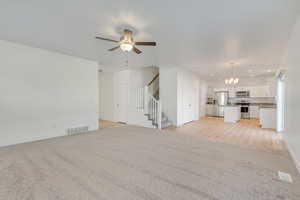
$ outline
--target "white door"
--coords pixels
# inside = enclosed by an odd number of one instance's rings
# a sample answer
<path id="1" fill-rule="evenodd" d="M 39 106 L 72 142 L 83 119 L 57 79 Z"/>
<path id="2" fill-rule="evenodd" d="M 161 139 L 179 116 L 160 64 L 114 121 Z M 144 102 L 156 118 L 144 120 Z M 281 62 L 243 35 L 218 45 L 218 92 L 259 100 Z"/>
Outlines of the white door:
<path id="1" fill-rule="evenodd" d="M 128 120 L 128 109 L 127 111 L 128 105 L 128 84 L 120 83 L 118 87 L 118 92 L 117 107 L 118 121 L 126 123 Z"/>
<path id="2" fill-rule="evenodd" d="M 187 123 L 192 121 L 195 120 L 196 116 L 197 109 L 196 104 L 198 92 L 198 88 L 196 84 L 198 84 L 193 81 L 194 80 L 184 79 L 183 84 L 183 123 Z"/>
<path id="3" fill-rule="evenodd" d="M 113 75 L 112 73 L 108 73 L 100 72 L 99 75 L 99 100 L 100 100 L 99 105 L 99 119 L 105 120 L 114 121 L 114 101 L 113 103 L 114 96 Z"/>

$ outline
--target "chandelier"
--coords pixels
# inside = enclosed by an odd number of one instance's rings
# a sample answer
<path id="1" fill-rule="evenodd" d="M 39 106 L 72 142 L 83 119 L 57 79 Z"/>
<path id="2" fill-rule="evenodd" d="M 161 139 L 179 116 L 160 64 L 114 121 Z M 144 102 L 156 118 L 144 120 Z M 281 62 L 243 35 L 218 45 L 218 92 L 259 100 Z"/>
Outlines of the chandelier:
<path id="1" fill-rule="evenodd" d="M 225 79 L 225 84 L 228 85 L 235 85 L 239 83 L 239 78 L 235 76 L 234 75 L 234 65 L 238 64 L 234 62 L 232 62 L 228 63 L 232 66 L 232 76 Z"/>
<path id="2" fill-rule="evenodd" d="M 227 85 L 231 85 L 234 84 L 232 85 L 238 84 L 239 80 L 239 78 L 235 78 L 231 77 L 232 78 L 225 79 L 225 84 Z"/>

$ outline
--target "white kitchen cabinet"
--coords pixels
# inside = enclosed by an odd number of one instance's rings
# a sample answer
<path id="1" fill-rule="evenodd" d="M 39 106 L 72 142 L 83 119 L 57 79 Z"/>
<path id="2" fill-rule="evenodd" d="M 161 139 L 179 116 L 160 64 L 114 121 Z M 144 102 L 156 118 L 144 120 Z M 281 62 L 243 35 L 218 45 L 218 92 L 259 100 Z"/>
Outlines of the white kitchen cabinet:
<path id="1" fill-rule="evenodd" d="M 214 88 L 214 90 L 212 91 L 217 92 L 228 91 L 228 89 L 226 88 Z"/>
<path id="2" fill-rule="evenodd" d="M 259 117 L 259 106 L 251 106 L 249 107 L 250 113 L 250 118 L 253 118 L 258 119 Z"/>
<path id="3" fill-rule="evenodd" d="M 269 128 L 276 129 L 276 108 L 260 108 L 260 112 L 259 116 L 260 120 L 260 124 L 262 128 Z"/>
<path id="4" fill-rule="evenodd" d="M 206 116 L 216 116 L 217 114 L 217 106 L 212 104 L 207 104 L 206 107 Z"/>
<path id="5" fill-rule="evenodd" d="M 236 91 L 249 91 L 249 88 L 247 87 L 238 87 L 237 86 Z"/>
<path id="6" fill-rule="evenodd" d="M 213 91 L 215 92 L 228 91 L 230 99 L 231 98 L 235 98 L 236 97 L 236 93 L 237 89 L 235 88 L 230 87 L 226 88 L 214 88 Z"/>
<path id="7" fill-rule="evenodd" d="M 212 98 L 214 97 L 214 92 L 213 88 L 209 87 L 207 89 L 207 97 Z"/>
<path id="8" fill-rule="evenodd" d="M 258 86 L 254 87 L 251 87 L 250 90 L 250 97 L 268 97 L 268 86 Z"/>
<path id="9" fill-rule="evenodd" d="M 236 88 L 230 88 L 228 89 L 229 93 L 229 97 L 231 98 L 235 98 L 236 96 Z"/>
<path id="10" fill-rule="evenodd" d="M 240 106 L 225 106 L 224 109 L 224 122 L 233 123 L 234 123 L 238 122 L 241 118 L 241 110 Z"/>

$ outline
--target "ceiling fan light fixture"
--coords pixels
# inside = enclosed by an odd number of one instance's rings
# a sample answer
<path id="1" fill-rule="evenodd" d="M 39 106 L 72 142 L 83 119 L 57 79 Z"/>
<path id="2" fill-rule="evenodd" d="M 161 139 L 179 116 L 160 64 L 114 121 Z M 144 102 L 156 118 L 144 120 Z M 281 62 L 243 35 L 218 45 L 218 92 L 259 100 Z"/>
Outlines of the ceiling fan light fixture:
<path id="1" fill-rule="evenodd" d="M 120 46 L 121 50 L 125 52 L 128 52 L 132 50 L 133 49 L 133 45 L 129 43 L 121 43 Z"/>
<path id="2" fill-rule="evenodd" d="M 97 39 L 118 43 L 118 46 L 108 49 L 108 51 L 114 51 L 120 48 L 123 52 L 130 52 L 132 49 L 136 54 L 140 54 L 143 52 L 137 48 L 135 47 L 138 46 L 156 46 L 156 42 L 134 42 L 133 36 L 133 32 L 131 30 L 127 29 L 125 29 L 123 34 L 120 39 L 121 40 L 116 40 L 98 36 L 94 37 Z"/>

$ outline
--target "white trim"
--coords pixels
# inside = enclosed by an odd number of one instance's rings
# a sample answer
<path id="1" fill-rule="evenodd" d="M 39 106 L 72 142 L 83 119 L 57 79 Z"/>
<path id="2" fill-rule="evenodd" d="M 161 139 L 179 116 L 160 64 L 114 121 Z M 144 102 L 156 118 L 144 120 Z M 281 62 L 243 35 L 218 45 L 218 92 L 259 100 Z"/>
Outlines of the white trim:
<path id="1" fill-rule="evenodd" d="M 287 147 L 288 145 L 288 149 L 293 160 L 295 164 L 299 174 L 300 174 L 300 162 L 297 160 L 295 155 L 291 149 L 291 147 L 290 149 L 288 144 Z"/>
<path id="2" fill-rule="evenodd" d="M 19 144 L 28 143 L 39 141 L 50 139 L 61 137 L 68 136 L 67 133 L 62 133 L 64 134 L 52 135 L 47 136 L 39 137 L 23 138 L 15 139 L 13 141 L 9 139 L 3 140 L 1 138 L 0 147 L 3 147 L 15 145 Z M 89 132 L 90 132 L 98 130 L 99 129 L 89 129 L 88 133 Z"/>
<path id="3" fill-rule="evenodd" d="M 9 139 L 6 140 L 2 140 L 0 144 L 0 147 L 10 146 L 24 143 L 28 143 L 32 142 L 39 141 L 47 139 L 55 138 L 65 136 L 67 136 L 67 134 L 60 134 L 62 135 L 58 135 L 52 136 L 54 135 L 48 136 L 38 137 L 24 138 L 14 139 L 13 141 Z"/>
<path id="4" fill-rule="evenodd" d="M 286 144 L 288 150 L 292 158 L 292 160 L 293 160 L 297 170 L 298 170 L 299 175 L 300 173 L 300 161 L 297 160 L 296 156 L 293 152 L 292 149 L 288 143 L 286 139 L 286 135 L 285 137 L 283 137 Z"/>

